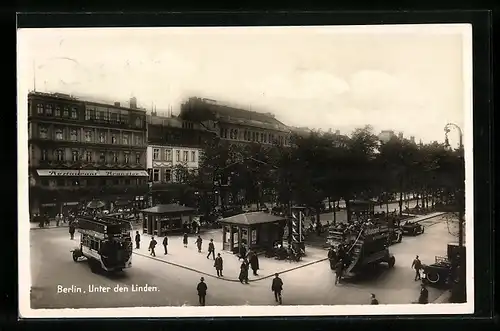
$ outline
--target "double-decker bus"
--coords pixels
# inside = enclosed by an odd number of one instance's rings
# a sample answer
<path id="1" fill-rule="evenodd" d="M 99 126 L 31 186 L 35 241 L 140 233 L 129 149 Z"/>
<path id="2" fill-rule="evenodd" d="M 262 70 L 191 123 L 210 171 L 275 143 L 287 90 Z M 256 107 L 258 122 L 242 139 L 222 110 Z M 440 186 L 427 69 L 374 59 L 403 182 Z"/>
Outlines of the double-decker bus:
<path id="1" fill-rule="evenodd" d="M 130 233 L 131 225 L 129 221 L 122 220 L 111 217 L 101 216 L 102 217 L 82 216 L 77 217 L 78 231 L 80 234 L 80 243 L 78 247 L 72 250 L 72 255 L 75 262 L 79 261 L 82 257 L 87 259 L 92 272 L 96 272 L 99 270 L 104 270 L 110 272 L 121 271 L 132 266 L 132 251 L 133 247 Z"/>

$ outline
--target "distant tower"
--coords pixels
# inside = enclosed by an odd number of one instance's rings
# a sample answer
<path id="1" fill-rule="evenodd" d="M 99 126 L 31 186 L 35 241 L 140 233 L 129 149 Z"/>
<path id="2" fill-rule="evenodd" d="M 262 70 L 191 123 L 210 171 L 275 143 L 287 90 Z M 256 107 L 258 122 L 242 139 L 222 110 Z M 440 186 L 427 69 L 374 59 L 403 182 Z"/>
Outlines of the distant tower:
<path id="1" fill-rule="evenodd" d="M 135 97 L 131 97 L 130 100 L 130 108 L 135 109 L 137 109 L 137 99 Z"/>

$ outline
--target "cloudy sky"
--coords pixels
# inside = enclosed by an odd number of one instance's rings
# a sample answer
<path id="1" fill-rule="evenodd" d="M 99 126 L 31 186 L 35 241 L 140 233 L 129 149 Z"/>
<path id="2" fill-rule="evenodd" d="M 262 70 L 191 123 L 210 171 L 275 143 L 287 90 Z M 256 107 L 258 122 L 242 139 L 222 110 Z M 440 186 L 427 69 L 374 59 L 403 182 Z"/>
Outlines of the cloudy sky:
<path id="1" fill-rule="evenodd" d="M 126 101 L 132 96 L 137 97 L 139 105 L 149 109 L 154 103 L 159 111 L 173 107 L 174 113 L 179 110 L 179 104 L 189 96 L 207 97 L 259 111 L 270 111 L 285 124 L 326 130 L 330 129 L 348 133 L 354 128 L 369 124 L 376 130 L 393 129 L 425 141 L 444 140 L 443 126 L 450 121 L 464 127 L 464 114 L 470 111 L 464 101 L 464 59 L 468 58 L 464 51 L 463 26 L 438 27 L 434 26 L 406 27 L 384 27 L 244 28 L 188 28 L 124 29 L 25 29 L 18 32 L 18 74 L 21 94 L 33 89 L 35 84 L 38 91 L 70 93 L 106 101 Z"/>

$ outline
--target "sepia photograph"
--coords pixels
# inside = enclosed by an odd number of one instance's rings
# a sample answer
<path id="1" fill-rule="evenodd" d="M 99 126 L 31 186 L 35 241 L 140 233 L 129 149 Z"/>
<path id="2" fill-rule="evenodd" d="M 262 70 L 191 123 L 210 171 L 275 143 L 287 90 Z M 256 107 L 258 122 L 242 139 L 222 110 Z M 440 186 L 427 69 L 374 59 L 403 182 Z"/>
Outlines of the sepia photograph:
<path id="1" fill-rule="evenodd" d="M 238 27 L 70 28 L 18 29 L 18 156 L 19 310 L 21 318 L 354 315 L 410 314 L 462 314 L 474 311 L 472 120 L 472 26 L 465 24 L 425 24 L 415 25 Z"/>

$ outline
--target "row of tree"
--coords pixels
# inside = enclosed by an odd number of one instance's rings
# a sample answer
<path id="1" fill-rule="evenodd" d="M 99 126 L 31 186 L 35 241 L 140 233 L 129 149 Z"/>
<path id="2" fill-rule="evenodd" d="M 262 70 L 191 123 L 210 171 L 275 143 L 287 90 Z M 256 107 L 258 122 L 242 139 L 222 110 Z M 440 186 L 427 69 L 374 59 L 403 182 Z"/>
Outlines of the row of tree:
<path id="1" fill-rule="evenodd" d="M 211 190 L 220 191 L 223 204 L 246 204 L 268 202 L 272 201 L 284 205 L 291 203 L 303 205 L 315 209 L 319 215 L 325 200 L 333 202 L 344 200 L 349 211 L 351 201 L 375 198 L 387 203 L 395 196 L 399 198 L 401 212 L 405 193 L 412 192 L 418 197 L 420 206 L 432 205 L 438 200 L 445 202 L 456 201 L 457 193 L 464 189 L 464 167 L 463 150 L 450 148 L 444 144 L 437 143 L 425 144 L 417 144 L 409 140 L 394 137 L 385 143 L 380 142 L 370 126 L 354 130 L 349 136 L 330 133 L 315 132 L 305 135 L 292 134 L 290 146 L 254 144 L 229 144 L 223 141 L 213 140 L 206 144 L 199 171 L 194 174 L 183 173 L 184 182 L 200 192 Z M 223 200 L 231 196 L 231 201 Z"/>

